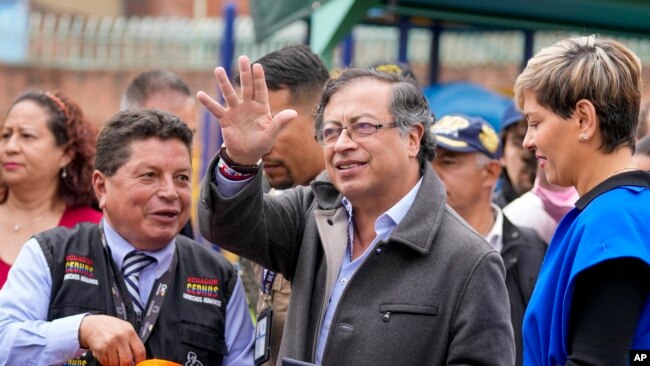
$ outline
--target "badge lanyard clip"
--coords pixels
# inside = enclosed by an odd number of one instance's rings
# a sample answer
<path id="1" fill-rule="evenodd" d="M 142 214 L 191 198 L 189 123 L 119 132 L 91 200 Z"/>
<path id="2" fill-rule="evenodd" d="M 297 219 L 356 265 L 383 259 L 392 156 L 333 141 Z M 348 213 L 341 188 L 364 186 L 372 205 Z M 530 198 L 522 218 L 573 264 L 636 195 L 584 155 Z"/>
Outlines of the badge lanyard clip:
<path id="1" fill-rule="evenodd" d="M 255 347 L 254 351 L 255 361 L 255 366 L 260 365 L 265 362 L 270 358 L 271 350 L 271 333 L 272 315 L 271 290 L 276 273 L 267 269 L 263 269 L 261 281 L 261 293 L 263 300 L 263 310 L 258 314 L 255 335 Z"/>

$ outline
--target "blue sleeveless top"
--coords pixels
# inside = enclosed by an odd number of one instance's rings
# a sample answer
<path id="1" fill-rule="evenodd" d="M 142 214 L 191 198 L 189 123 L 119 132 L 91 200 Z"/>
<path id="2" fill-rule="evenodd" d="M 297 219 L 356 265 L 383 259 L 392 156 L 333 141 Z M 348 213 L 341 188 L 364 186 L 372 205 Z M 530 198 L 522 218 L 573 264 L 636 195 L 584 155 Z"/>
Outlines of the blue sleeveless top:
<path id="1" fill-rule="evenodd" d="M 577 206 L 562 219 L 552 239 L 541 269 L 537 283 L 525 315 L 523 328 L 524 350 L 524 365 L 564 365 L 568 356 L 567 344 L 569 320 L 576 277 L 583 271 L 608 260 L 624 258 L 637 258 L 650 265 L 650 190 L 647 185 L 629 185 L 613 187 L 610 181 L 622 179 L 617 176 L 601 184 L 578 201 Z M 650 349 L 650 296 L 648 296 L 637 325 L 632 348 L 637 349 Z M 647 172 L 635 172 L 641 174 L 645 173 L 647 178 Z"/>

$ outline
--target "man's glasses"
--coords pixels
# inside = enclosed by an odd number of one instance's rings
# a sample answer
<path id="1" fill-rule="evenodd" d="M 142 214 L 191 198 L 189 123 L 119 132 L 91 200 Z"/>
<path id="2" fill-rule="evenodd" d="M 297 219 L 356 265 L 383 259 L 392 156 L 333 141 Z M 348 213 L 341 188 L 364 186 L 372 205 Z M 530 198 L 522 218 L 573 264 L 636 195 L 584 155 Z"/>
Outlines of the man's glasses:
<path id="1" fill-rule="evenodd" d="M 348 131 L 348 135 L 354 140 L 370 136 L 376 133 L 379 129 L 386 128 L 392 128 L 397 127 L 397 123 L 393 122 L 381 124 L 374 124 L 370 122 L 358 122 L 346 127 L 328 127 L 316 132 L 315 137 L 316 141 L 323 147 L 330 147 L 335 145 L 344 129 Z"/>

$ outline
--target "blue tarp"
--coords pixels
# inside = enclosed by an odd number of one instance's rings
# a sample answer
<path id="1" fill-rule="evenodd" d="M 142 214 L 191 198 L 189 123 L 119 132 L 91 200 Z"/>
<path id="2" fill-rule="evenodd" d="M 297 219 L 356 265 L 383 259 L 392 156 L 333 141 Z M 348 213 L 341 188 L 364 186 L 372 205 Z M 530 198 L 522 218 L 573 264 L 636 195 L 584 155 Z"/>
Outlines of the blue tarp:
<path id="1" fill-rule="evenodd" d="M 505 96 L 469 82 L 452 82 L 454 83 L 438 84 L 424 88 L 423 92 L 429 103 L 431 109 L 437 120 L 448 114 L 462 114 L 470 116 L 480 116 L 490 123 L 496 131 L 499 131 L 501 119 L 505 111 L 511 103 L 511 99 Z"/>
<path id="2" fill-rule="evenodd" d="M 0 62 L 7 63 L 24 63 L 27 57 L 28 35 L 28 5 L 26 0 L 0 0 Z"/>

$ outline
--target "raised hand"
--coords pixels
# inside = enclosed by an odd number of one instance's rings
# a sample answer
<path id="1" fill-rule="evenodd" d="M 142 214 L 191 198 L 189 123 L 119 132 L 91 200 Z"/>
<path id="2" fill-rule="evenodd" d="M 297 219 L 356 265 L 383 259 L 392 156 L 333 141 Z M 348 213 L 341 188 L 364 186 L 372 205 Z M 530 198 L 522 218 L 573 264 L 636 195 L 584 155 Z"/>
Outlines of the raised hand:
<path id="1" fill-rule="evenodd" d="M 247 165 L 257 164 L 260 158 L 270 150 L 278 134 L 287 123 L 298 115 L 295 110 L 290 109 L 284 110 L 272 117 L 268 100 L 268 92 L 262 66 L 258 64 L 251 66 L 248 57 L 240 56 L 238 60 L 240 74 L 241 96 L 238 96 L 229 80 L 225 70 L 221 67 L 215 68 L 215 75 L 226 104 L 226 107 L 220 104 L 201 91 L 197 95 L 198 100 L 216 117 L 220 120 L 224 143 L 227 147 L 228 156 L 238 164 Z"/>
<path id="2" fill-rule="evenodd" d="M 146 359 L 146 352 L 143 344 L 133 327 L 130 323 L 115 317 L 103 315 L 87 315 L 83 319 L 80 325 L 79 332 L 79 342 L 81 347 L 89 349 L 97 360 L 104 366 L 112 365 L 127 366 L 131 366 Z"/>

